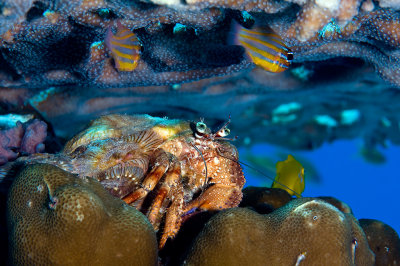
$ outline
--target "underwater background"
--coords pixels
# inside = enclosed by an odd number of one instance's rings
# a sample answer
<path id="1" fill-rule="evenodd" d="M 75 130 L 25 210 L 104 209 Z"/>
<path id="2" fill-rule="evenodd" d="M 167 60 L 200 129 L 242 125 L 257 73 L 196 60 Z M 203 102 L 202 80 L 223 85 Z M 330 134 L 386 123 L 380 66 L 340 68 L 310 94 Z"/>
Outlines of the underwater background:
<path id="1" fill-rule="evenodd" d="M 400 261 L 400 210 L 398 193 L 400 186 L 400 4 L 395 0 L 224 0 L 0 0 L 0 264 L 18 265 L 33 264 L 53 265 L 102 263 L 106 265 L 258 265 L 267 262 L 271 265 L 398 265 Z"/>
<path id="2" fill-rule="evenodd" d="M 385 159 L 383 162 L 368 162 L 361 154 L 362 141 L 359 138 L 354 140 L 342 140 L 325 144 L 321 147 L 313 151 L 292 151 L 266 144 L 259 144 L 250 148 L 241 148 L 239 151 L 245 154 L 250 152 L 256 156 L 271 158 L 278 160 L 282 160 L 282 154 L 290 153 L 299 156 L 298 160 L 312 163 L 311 173 L 311 178 L 308 177 L 307 166 L 305 166 L 305 176 L 306 183 L 305 190 L 302 195 L 311 197 L 319 195 L 333 195 L 351 206 L 356 218 L 377 217 L 394 228 L 398 232 L 400 228 L 398 207 L 395 203 L 398 199 L 396 195 L 399 176 L 394 173 L 398 163 L 397 159 L 400 151 L 399 147 L 389 144 L 387 148 L 381 149 L 381 152 Z M 258 173 L 244 167 L 247 180 L 246 186 L 261 186 L 270 185 L 271 181 L 262 176 Z M 244 160 L 251 164 L 251 160 Z"/>

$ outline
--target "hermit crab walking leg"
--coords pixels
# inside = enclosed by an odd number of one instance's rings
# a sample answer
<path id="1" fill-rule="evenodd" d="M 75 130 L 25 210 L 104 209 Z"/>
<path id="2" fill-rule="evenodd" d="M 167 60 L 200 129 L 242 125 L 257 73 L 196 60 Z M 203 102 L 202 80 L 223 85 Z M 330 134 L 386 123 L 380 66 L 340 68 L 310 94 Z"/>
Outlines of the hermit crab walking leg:
<path id="1" fill-rule="evenodd" d="M 166 175 L 165 180 L 158 193 L 149 213 L 148 216 L 150 222 L 155 225 L 159 224 L 159 215 L 160 209 L 166 198 L 170 202 L 172 202 L 167 211 L 166 216 L 163 233 L 160 240 L 159 245 L 160 249 L 164 246 L 166 242 L 169 237 L 174 237 L 177 233 L 180 227 L 181 219 L 181 214 L 183 203 L 184 194 L 183 190 L 183 186 L 181 180 L 181 168 L 180 163 L 175 156 Z"/>
<path id="2" fill-rule="evenodd" d="M 180 164 L 174 156 L 171 160 L 173 162 L 168 162 L 169 165 L 168 170 L 165 174 L 165 180 L 162 185 L 158 191 L 156 196 L 154 200 L 148 213 L 148 218 L 151 223 L 155 224 L 157 217 L 159 217 L 159 212 L 162 205 L 165 199 L 170 197 L 171 193 L 170 192 L 171 188 L 174 188 L 179 186 L 182 190 L 180 181 L 181 169 Z M 174 155 L 168 154 L 170 157 Z"/>
<path id="3" fill-rule="evenodd" d="M 171 194 L 173 194 L 174 200 L 173 198 L 172 203 L 168 210 L 166 214 L 166 218 L 164 228 L 164 230 L 159 243 L 159 247 L 162 248 L 165 244 L 168 238 L 173 238 L 178 232 L 181 225 L 182 219 L 182 215 L 181 217 L 184 198 L 184 193 L 182 189 L 178 187 L 176 187 L 171 190 Z"/>
<path id="4" fill-rule="evenodd" d="M 169 160 L 168 156 L 165 152 L 161 150 L 157 152 L 155 166 L 152 170 L 144 179 L 140 188 L 123 198 L 124 201 L 128 204 L 133 203 L 145 197 L 148 193 L 154 189 L 160 180 L 168 169 L 169 165 Z"/>

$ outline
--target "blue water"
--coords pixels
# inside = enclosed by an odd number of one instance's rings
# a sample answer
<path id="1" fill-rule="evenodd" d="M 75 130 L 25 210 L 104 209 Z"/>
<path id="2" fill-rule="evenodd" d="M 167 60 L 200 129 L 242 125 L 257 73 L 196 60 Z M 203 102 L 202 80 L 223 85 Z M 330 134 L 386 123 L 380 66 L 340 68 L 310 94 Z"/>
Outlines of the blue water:
<path id="1" fill-rule="evenodd" d="M 386 162 L 382 164 L 372 164 L 365 161 L 359 153 L 361 141 L 357 140 L 342 140 L 326 144 L 316 150 L 308 152 L 298 152 L 284 151 L 296 155 L 296 154 L 309 160 L 317 170 L 321 178 L 321 182 L 306 181 L 306 186 L 303 196 L 309 197 L 318 196 L 333 196 L 347 203 L 352 209 L 356 218 L 367 218 L 380 220 L 394 228 L 399 234 L 400 230 L 400 201 L 398 195 L 400 188 L 400 147 L 391 145 L 382 151 L 386 158 Z M 255 145 L 251 150 L 255 155 L 259 154 L 264 156 L 270 154 L 276 154 L 277 150 L 282 151 L 282 149 L 269 145 Z M 247 181 L 246 186 L 250 185 L 259 186 L 265 183 L 265 178 L 256 176 L 244 167 Z"/>

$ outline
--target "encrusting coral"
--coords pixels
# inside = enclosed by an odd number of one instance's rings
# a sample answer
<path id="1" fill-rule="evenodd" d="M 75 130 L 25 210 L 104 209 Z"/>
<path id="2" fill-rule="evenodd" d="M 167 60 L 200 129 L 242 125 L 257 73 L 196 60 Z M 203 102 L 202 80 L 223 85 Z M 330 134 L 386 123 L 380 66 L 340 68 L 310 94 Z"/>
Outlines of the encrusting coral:
<path id="1" fill-rule="evenodd" d="M 184 263 L 186 265 L 313 265 L 374 265 L 374 255 L 368 246 L 366 237 L 356 219 L 350 214 L 343 213 L 333 206 L 324 201 L 310 198 L 293 199 L 286 205 L 269 214 L 262 215 L 245 208 L 236 208 L 223 211 L 211 218 L 195 241 Z"/>
<path id="2" fill-rule="evenodd" d="M 26 8 L 27 2 L 19 9 L 25 12 L 25 20 L 17 19 L 2 35 L 1 53 L 3 65 L 10 69 L 0 68 L 0 72 L 5 76 L 1 84 L 8 86 L 24 86 L 39 87 L 44 84 L 49 85 L 66 84 L 108 86 L 129 86 L 169 84 L 186 82 L 208 77 L 226 75 L 251 68 L 255 65 L 244 57 L 243 48 L 229 43 L 232 33 L 230 29 L 233 20 L 243 20 L 245 16 L 239 12 L 249 11 L 259 25 L 267 25 L 283 38 L 294 53 L 294 62 L 319 61 L 337 57 L 355 57 L 360 58 L 372 64 L 384 79 L 397 86 L 400 74 L 397 70 L 399 65 L 398 47 L 399 37 L 399 14 L 397 5 L 388 3 L 381 5 L 369 1 L 351 0 L 341 1 L 333 0 L 325 1 L 317 0 L 297 1 L 293 0 L 281 1 L 274 0 L 266 1 L 187 1 L 183 4 L 173 1 L 72 1 L 47 1 L 43 0 L 32 3 L 30 9 Z M 136 34 L 139 38 L 143 51 L 135 71 L 128 72 L 117 71 L 112 62 L 110 54 L 104 43 L 106 31 L 111 28 L 115 28 L 118 22 Z M 6 15 L 0 15 L 0 21 L 7 20 Z"/>
<path id="3" fill-rule="evenodd" d="M 107 265 L 155 265 L 157 261 L 157 242 L 155 232 L 146 217 L 134 208 L 127 205 L 120 200 L 110 195 L 99 182 L 93 179 L 81 179 L 52 165 L 38 164 L 26 166 L 17 176 L 10 190 L 8 201 L 8 220 L 10 259 L 10 263 L 14 265 L 40 264 L 55 265 L 92 265 L 96 264 Z"/>

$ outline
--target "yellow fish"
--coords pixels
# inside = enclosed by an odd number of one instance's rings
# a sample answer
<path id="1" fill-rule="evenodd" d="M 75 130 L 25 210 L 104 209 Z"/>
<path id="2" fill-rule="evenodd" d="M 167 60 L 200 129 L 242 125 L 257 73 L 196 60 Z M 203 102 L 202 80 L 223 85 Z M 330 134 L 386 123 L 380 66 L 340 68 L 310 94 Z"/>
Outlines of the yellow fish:
<path id="1" fill-rule="evenodd" d="M 246 54 L 251 61 L 258 66 L 270 72 L 278 73 L 288 69 L 293 59 L 293 54 L 289 48 L 284 43 L 280 36 L 275 33 L 272 29 L 266 26 L 260 26 L 254 25 L 251 29 L 247 29 L 241 26 L 237 23 L 233 21 L 233 26 L 234 38 L 233 43 L 245 47 Z"/>
<path id="2" fill-rule="evenodd" d="M 133 71 L 137 66 L 140 56 L 140 52 L 141 46 L 138 37 L 131 31 L 126 27 L 117 22 L 117 31 L 115 35 L 111 32 L 111 26 L 107 31 L 105 41 L 107 47 L 110 51 L 115 62 L 115 67 L 120 71 Z"/>
<path id="3" fill-rule="evenodd" d="M 271 187 L 274 188 L 280 188 L 285 190 L 291 195 L 296 195 L 297 197 L 301 197 L 301 193 L 305 190 L 304 173 L 304 168 L 301 163 L 296 160 L 292 155 L 288 155 L 287 159 L 284 161 L 280 161 L 276 163 L 276 176 L 274 181 Z"/>

